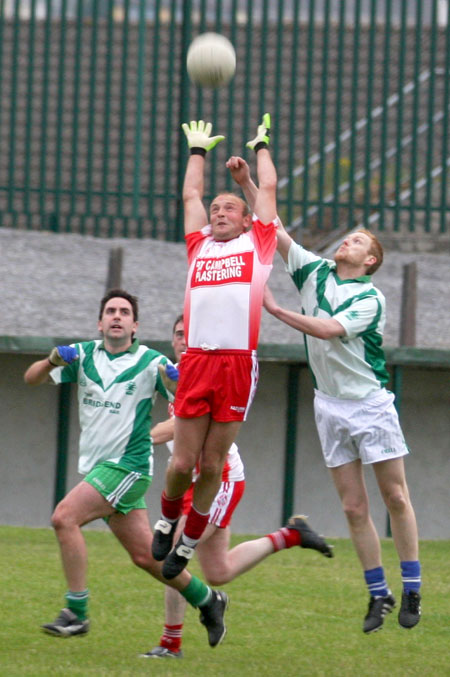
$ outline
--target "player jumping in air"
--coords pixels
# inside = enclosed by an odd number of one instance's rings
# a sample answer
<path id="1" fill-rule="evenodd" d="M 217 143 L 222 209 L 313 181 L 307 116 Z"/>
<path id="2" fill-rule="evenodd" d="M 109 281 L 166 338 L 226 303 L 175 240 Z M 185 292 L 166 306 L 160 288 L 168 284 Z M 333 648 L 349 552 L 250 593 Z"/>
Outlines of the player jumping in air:
<path id="1" fill-rule="evenodd" d="M 161 500 L 161 518 L 154 527 L 153 554 L 156 560 L 164 560 L 163 575 L 169 579 L 179 574 L 192 556 L 209 519 L 210 506 L 219 488 L 226 456 L 251 405 L 258 378 L 256 351 L 259 333 L 264 285 L 269 276 L 276 247 L 276 173 L 269 151 L 270 116 L 266 113 L 254 139 L 246 144 L 255 151 L 259 188 L 252 217 L 244 200 L 231 193 L 221 193 L 211 202 L 209 219 L 203 203 L 205 156 L 224 136 L 210 136 L 211 124 L 201 121 L 183 125 L 190 151 L 183 188 L 184 218 L 189 267 L 186 290 L 184 313 L 187 350 L 182 357 L 179 368 L 180 374 L 175 403 L 174 451 L 167 471 L 165 488 Z M 193 502 L 180 538 L 173 549 L 173 536 L 182 511 L 183 496 L 191 484 L 192 472 L 198 462 L 199 472 L 193 494 Z"/>
<path id="2" fill-rule="evenodd" d="M 393 539 L 399 556 L 403 589 L 398 621 L 403 628 L 412 628 L 419 622 L 421 611 L 420 601 L 421 569 L 418 557 L 418 534 L 416 520 L 405 477 L 404 458 L 408 451 L 394 404 L 394 395 L 385 388 L 389 376 L 386 370 L 384 353 L 381 346 L 385 319 L 385 298 L 372 283 L 371 276 L 382 263 L 383 250 L 376 237 L 370 231 L 360 230 L 348 234 L 335 253 L 334 261 L 323 259 L 295 243 L 281 225 L 278 235 L 278 248 L 300 293 L 302 313 L 279 307 L 268 287 L 265 294 L 265 307 L 274 316 L 303 333 L 315 388 L 314 406 L 316 423 L 326 465 L 330 471 L 348 522 L 351 537 L 362 567 L 370 597 L 368 609 L 363 625 L 363 632 L 370 633 L 381 629 L 385 616 L 395 608 L 396 601 L 386 581 L 381 558 L 380 541 L 370 514 L 363 466 L 372 465 L 380 492 L 389 513 Z"/>

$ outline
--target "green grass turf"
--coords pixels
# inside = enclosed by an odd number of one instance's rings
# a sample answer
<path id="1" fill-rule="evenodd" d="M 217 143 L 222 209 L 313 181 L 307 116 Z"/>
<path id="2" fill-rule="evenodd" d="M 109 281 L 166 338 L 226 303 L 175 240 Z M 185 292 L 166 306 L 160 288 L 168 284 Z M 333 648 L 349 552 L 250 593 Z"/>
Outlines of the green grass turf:
<path id="1" fill-rule="evenodd" d="M 420 544 L 423 573 L 423 617 L 417 628 L 407 631 L 398 626 L 396 611 L 386 619 L 382 631 L 366 637 L 361 630 L 368 599 L 360 569 L 350 540 L 334 540 L 336 558 L 329 560 L 311 551 L 295 548 L 271 556 L 256 568 L 226 586 L 231 601 L 227 617 L 228 633 L 222 645 L 214 649 L 208 647 L 205 628 L 198 623 L 198 612 L 189 608 L 186 615 L 183 647 L 186 658 L 177 661 L 141 659 L 137 654 L 147 651 L 158 643 L 163 621 L 163 586 L 132 565 L 127 555 L 111 534 L 105 532 L 85 531 L 90 565 L 89 574 L 91 631 L 87 636 L 62 639 L 46 635 L 39 630 L 40 625 L 53 619 L 64 605 L 63 596 L 65 589 L 55 537 L 51 529 L 0 527 L 0 577 L 2 596 L 0 634 L 0 676 L 65 677 L 103 677 L 153 675 L 160 676 L 264 676 L 391 677 L 422 676 L 442 677 L 450 674 L 450 634 L 449 579 L 450 541 L 425 541 Z M 392 542 L 387 540 L 382 543 L 387 579 L 399 602 L 401 587 L 397 558 Z M 199 571 L 195 561 L 191 567 L 194 574 Z M 233 537 L 233 545 L 246 538 Z"/>

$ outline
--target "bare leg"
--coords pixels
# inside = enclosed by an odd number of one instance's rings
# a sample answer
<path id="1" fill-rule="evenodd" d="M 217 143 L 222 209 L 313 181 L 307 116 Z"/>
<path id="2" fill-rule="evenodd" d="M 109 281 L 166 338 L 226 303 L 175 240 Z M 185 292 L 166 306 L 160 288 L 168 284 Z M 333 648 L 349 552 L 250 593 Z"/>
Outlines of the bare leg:
<path id="1" fill-rule="evenodd" d="M 208 524 L 201 538 L 196 550 L 202 571 L 209 585 L 222 585 L 229 582 L 239 575 L 251 569 L 275 551 L 270 538 L 264 537 L 240 544 L 228 551 L 231 533 L 230 527 L 224 529 Z M 183 623 L 186 604 L 184 598 L 173 589 L 167 587 L 165 597 L 165 623 L 172 625 Z M 174 540 L 176 543 L 185 523 L 186 517 L 182 516 L 178 525 Z"/>
<path id="2" fill-rule="evenodd" d="M 162 519 L 155 524 L 155 537 L 152 542 L 152 549 L 154 557 L 159 561 L 166 560 L 164 572 L 167 579 L 173 578 L 180 571 L 179 567 L 168 569 L 167 558 L 173 545 L 173 537 L 177 519 L 179 519 L 182 510 L 183 496 L 191 484 L 193 471 L 200 456 L 210 423 L 210 416 L 206 415 L 191 419 L 176 417 L 174 423 L 174 450 L 166 474 L 165 489 L 161 497 L 161 509 Z M 200 533 L 204 527 L 209 507 L 208 505 L 203 516 L 191 509 L 191 518 L 200 522 Z"/>
<path id="3" fill-rule="evenodd" d="M 60 547 L 63 569 L 69 589 L 74 592 L 80 592 L 86 590 L 87 562 L 87 552 L 84 538 L 81 530 L 81 526 L 94 520 L 112 514 L 114 510 L 97 490 L 86 482 L 82 481 L 71 490 L 57 506 L 52 517 L 52 523 Z"/>
<path id="4" fill-rule="evenodd" d="M 379 488 L 389 513 L 393 538 L 399 557 L 400 561 L 414 561 L 418 559 L 418 533 L 415 515 L 410 499 L 405 476 L 403 457 L 373 464 L 373 468 L 377 479 Z"/>
<path id="5" fill-rule="evenodd" d="M 148 518 L 147 510 L 143 509 L 137 509 L 130 512 L 126 515 L 116 513 L 109 519 L 109 526 L 116 537 L 127 551 L 135 565 L 146 571 L 152 576 L 158 580 L 178 590 L 183 590 L 190 582 L 191 576 L 187 571 L 183 571 L 180 575 L 168 582 L 161 574 L 162 562 L 155 561 L 151 553 L 151 546 L 153 537 Z"/>
<path id="6" fill-rule="evenodd" d="M 172 587 L 166 586 L 165 591 L 165 625 L 181 625 L 183 622 L 187 603 L 180 593 Z M 174 543 L 176 543 L 184 527 L 186 521 L 186 517 L 184 514 L 180 519 L 174 537 Z"/>
<path id="7" fill-rule="evenodd" d="M 197 510 L 202 513 L 207 513 L 220 487 L 222 479 L 222 472 L 226 457 L 230 447 L 236 438 L 239 430 L 241 426 L 241 422 L 230 422 L 226 423 L 214 421 L 211 421 L 200 457 L 200 473 L 194 486 L 194 497 L 193 502 Z"/>
<path id="8" fill-rule="evenodd" d="M 241 422 L 234 421 L 225 423 L 209 420 L 206 416 L 199 419 L 175 419 L 175 451 L 167 477 L 166 488 L 166 497 L 162 496 L 162 512 L 171 523 L 163 521 L 156 524 L 157 534 L 154 541 L 153 553 L 158 560 L 164 560 L 162 571 L 166 579 L 170 580 L 179 574 L 187 564 L 207 525 L 210 508 L 220 486 L 222 477 L 222 472 L 227 453 L 239 430 Z M 199 461 L 199 474 L 194 486 L 192 507 L 189 512 L 183 532 L 176 546 L 171 550 L 174 519 L 181 508 L 181 493 L 178 500 L 171 504 L 166 498 L 176 498 L 178 492 L 187 490 L 190 477 L 187 471 L 191 472 L 194 455 L 191 450 L 200 444 Z M 208 419 L 209 423 L 206 439 L 202 441 L 201 434 L 205 432 Z"/>
<path id="9" fill-rule="evenodd" d="M 167 586 L 165 590 L 165 625 L 179 625 L 183 624 L 187 603 L 180 593 L 174 588 Z"/>
<path id="10" fill-rule="evenodd" d="M 205 533 L 206 539 L 201 541 L 197 547 L 197 552 L 201 567 L 207 581 L 213 585 L 223 585 L 243 573 L 251 569 L 268 556 L 274 552 L 273 544 L 269 538 L 264 537 L 242 543 L 232 549 L 228 550 L 231 533 L 229 527 L 222 529 L 209 524 Z"/>
<path id="11" fill-rule="evenodd" d="M 221 585 L 231 581 L 237 576 L 254 567 L 274 551 L 270 538 L 264 537 L 240 544 L 231 550 L 228 550 L 230 541 L 231 531 L 229 527 L 224 529 L 208 524 L 201 538 L 196 550 L 202 571 L 208 583 L 212 585 Z M 174 589 L 166 586 L 165 597 L 165 623 L 171 625 L 183 624 L 186 603 L 183 597 Z M 180 519 L 174 540 L 177 541 L 186 521 L 186 515 Z"/>
<path id="12" fill-rule="evenodd" d="M 192 481 L 192 472 L 199 457 L 207 434 L 210 423 L 210 416 L 207 415 L 192 419 L 180 418 L 175 417 L 174 438 L 174 450 L 166 474 L 166 484 L 165 491 L 168 497 L 172 498 L 182 496 L 189 487 Z"/>
<path id="13" fill-rule="evenodd" d="M 357 460 L 350 463 L 330 469 L 332 477 L 340 498 L 341 502 L 349 527 L 351 538 L 356 551 L 364 570 L 369 570 L 381 566 L 381 550 L 379 538 L 369 512 L 369 502 L 363 474 L 361 461 Z"/>

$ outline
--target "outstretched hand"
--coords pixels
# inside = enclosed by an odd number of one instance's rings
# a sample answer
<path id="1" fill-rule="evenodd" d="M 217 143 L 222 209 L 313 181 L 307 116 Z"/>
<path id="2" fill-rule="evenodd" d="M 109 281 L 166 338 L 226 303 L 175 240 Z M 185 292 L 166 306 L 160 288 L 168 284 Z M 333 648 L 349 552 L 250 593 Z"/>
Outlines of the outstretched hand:
<path id="1" fill-rule="evenodd" d="M 256 151 L 260 149 L 269 145 L 269 140 L 271 125 L 271 118 L 269 113 L 265 113 L 262 118 L 262 122 L 257 129 L 257 134 L 255 138 L 247 142 L 246 146 L 251 149 Z"/>
<path id="2" fill-rule="evenodd" d="M 187 139 L 188 145 L 191 150 L 196 149 L 200 149 L 204 154 L 212 149 L 221 141 L 225 139 L 225 137 L 221 135 L 211 136 L 212 124 L 208 122 L 206 123 L 202 120 L 198 121 L 191 121 L 189 125 L 183 122 L 182 127 Z"/>

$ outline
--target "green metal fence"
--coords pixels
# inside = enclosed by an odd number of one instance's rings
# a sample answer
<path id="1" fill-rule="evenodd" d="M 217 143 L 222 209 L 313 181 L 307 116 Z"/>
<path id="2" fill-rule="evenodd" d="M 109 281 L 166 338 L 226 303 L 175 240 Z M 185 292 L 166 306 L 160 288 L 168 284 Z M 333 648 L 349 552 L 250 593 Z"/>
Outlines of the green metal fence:
<path id="1" fill-rule="evenodd" d="M 360 224 L 376 230 L 437 235 L 448 232 L 450 220 L 450 21 L 448 0 L 155 0 L 149 1 L 75 0 L 0 0 L 0 226 L 82 233 L 112 237 L 154 237 L 178 241 L 182 233 L 180 194 L 187 153 L 179 125 L 192 118 L 212 120 L 215 132 L 226 134 L 226 140 L 208 157 L 207 195 L 232 186 L 223 164 L 230 154 L 242 154 L 253 162 L 244 147 L 264 111 L 271 111 L 274 122 L 272 150 L 279 176 L 279 211 L 284 221 L 298 239 L 321 240 L 325 235 Z M 207 30 L 219 31 L 231 39 L 237 50 L 237 73 L 230 86 L 216 91 L 197 89 L 188 82 L 184 59 L 191 38 Z"/>

